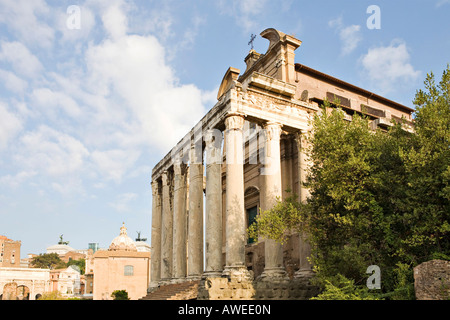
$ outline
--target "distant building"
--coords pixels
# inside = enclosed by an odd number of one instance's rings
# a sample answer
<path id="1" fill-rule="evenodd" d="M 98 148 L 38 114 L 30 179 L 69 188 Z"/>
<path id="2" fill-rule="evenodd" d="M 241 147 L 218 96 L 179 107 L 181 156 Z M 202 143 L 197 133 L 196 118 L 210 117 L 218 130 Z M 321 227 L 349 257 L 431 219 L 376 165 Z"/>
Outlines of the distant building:
<path id="1" fill-rule="evenodd" d="M 138 248 L 147 248 L 141 243 L 134 242 L 127 234 L 127 228 L 123 225 L 120 230 L 120 235 L 113 239 L 108 250 L 99 250 L 92 255 L 93 265 L 93 300 L 107 300 L 112 299 L 111 295 L 114 290 L 126 290 L 130 299 L 133 300 L 139 299 L 147 294 L 147 290 L 150 280 L 150 252 L 143 251 L 139 251 Z M 91 270 L 89 264 L 87 263 L 86 273 Z"/>
<path id="2" fill-rule="evenodd" d="M 36 300 L 45 293 L 55 291 L 59 291 L 64 297 L 81 296 L 85 293 L 85 277 L 81 277 L 78 267 L 72 266 L 65 268 L 52 270 L 40 268 L 28 268 L 29 262 L 37 255 L 29 253 L 27 259 L 20 259 L 20 251 L 21 241 L 15 241 L 10 239 L 5 236 L 0 236 L 0 246 L 1 250 L 0 263 L 0 300 Z M 57 253 L 63 261 L 68 262 L 72 260 L 77 260 L 86 257 L 82 250 L 74 250 L 65 243 L 58 243 L 58 244 L 47 248 L 47 253 Z"/>
<path id="3" fill-rule="evenodd" d="M 55 245 L 54 245 L 47 247 L 46 252 L 48 254 L 55 253 L 59 255 L 60 256 L 62 256 L 68 253 L 76 250 L 67 245 L 63 244 L 57 244 Z"/>
<path id="4" fill-rule="evenodd" d="M 81 250 L 77 250 L 73 248 L 68 245 L 70 243 L 67 241 L 63 241 L 62 235 L 61 234 L 60 239 L 60 240 L 57 244 L 50 246 L 46 248 L 46 252 L 47 254 L 56 253 L 61 259 L 63 262 L 67 263 L 72 260 L 75 260 L 86 259 L 87 254 L 89 250 L 83 249 Z"/>
<path id="5" fill-rule="evenodd" d="M 100 243 L 89 243 L 88 246 L 88 250 L 91 249 L 92 249 L 93 253 L 97 252 L 96 251 L 100 249 L 99 244 Z"/>
<path id="6" fill-rule="evenodd" d="M 15 241 L 8 238 L 6 236 L 0 235 L 0 267 L 21 267 L 20 257 L 20 253 L 21 241 Z"/>
<path id="7" fill-rule="evenodd" d="M 59 291 L 63 296 L 68 297 L 77 296 L 82 293 L 81 286 L 80 273 L 78 269 L 71 266 L 67 268 L 55 269 L 50 271 L 50 277 L 52 284 L 52 291 Z"/>
<path id="8" fill-rule="evenodd" d="M 151 246 L 147 243 L 146 242 L 147 238 L 141 238 L 140 236 L 140 232 L 138 232 L 138 236 L 135 240 L 135 244 L 137 249 L 137 251 L 142 252 L 150 252 L 151 250 Z"/>
<path id="9" fill-rule="evenodd" d="M 26 268 L 16 268 L 2 267 L 0 270 L 0 300 L 36 300 L 44 294 L 44 293 L 52 291 L 51 281 L 50 280 L 50 269 Z"/>

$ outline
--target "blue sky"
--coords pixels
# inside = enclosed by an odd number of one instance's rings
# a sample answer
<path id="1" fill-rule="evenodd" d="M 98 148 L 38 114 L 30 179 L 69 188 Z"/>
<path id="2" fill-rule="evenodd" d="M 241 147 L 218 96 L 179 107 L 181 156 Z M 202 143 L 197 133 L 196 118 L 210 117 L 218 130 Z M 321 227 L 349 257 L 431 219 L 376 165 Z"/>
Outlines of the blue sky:
<path id="1" fill-rule="evenodd" d="M 256 52 L 264 53 L 269 43 L 258 34 L 270 26 L 304 41 L 296 53 L 296 61 L 409 106 L 428 72 L 433 71 L 439 78 L 450 59 L 450 0 L 380 1 L 217 0 L 180 1 L 70 0 L 0 0 L 0 234 L 22 241 L 22 258 L 29 253 L 44 253 L 47 246 L 55 244 L 61 234 L 76 249 L 86 249 L 89 242 L 98 242 L 101 247 L 108 247 L 124 220 L 130 237 L 136 237 L 138 231 L 150 240 L 151 220 L 151 169 L 170 149 L 215 103 L 218 87 L 229 66 L 245 70 L 244 59 L 250 49 L 248 42 L 252 33 L 257 35 L 254 44 Z M 369 5 L 378 5 L 381 14 L 380 29 L 369 29 L 367 23 L 372 14 L 366 12 Z"/>

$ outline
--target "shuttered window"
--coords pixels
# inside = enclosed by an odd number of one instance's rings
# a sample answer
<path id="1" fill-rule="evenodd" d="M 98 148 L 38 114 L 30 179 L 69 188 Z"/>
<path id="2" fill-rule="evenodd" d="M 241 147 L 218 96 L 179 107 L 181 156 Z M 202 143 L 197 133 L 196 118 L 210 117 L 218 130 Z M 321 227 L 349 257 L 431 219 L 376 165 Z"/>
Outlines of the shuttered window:
<path id="1" fill-rule="evenodd" d="M 126 265 L 124 268 L 124 276 L 133 276 L 134 274 L 134 267 L 131 265 Z"/>

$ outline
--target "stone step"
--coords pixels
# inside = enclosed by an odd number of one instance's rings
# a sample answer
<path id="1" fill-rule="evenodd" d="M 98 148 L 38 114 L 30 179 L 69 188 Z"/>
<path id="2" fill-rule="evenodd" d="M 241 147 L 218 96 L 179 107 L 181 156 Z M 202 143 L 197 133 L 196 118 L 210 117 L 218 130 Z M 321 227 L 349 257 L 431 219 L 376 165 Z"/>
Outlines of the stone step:
<path id="1" fill-rule="evenodd" d="M 194 299 L 197 297 L 197 293 L 199 281 L 187 281 L 182 283 L 170 284 L 161 286 L 153 292 L 149 293 L 144 297 L 139 300 L 183 300 Z"/>

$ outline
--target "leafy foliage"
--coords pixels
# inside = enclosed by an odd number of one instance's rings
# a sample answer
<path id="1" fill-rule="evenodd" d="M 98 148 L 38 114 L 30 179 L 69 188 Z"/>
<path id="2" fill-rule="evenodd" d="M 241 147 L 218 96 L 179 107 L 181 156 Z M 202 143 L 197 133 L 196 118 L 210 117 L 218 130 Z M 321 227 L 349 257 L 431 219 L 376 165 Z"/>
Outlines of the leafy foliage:
<path id="1" fill-rule="evenodd" d="M 115 290 L 111 295 L 111 296 L 113 299 L 114 300 L 130 300 L 128 296 L 128 294 L 126 290 Z"/>
<path id="2" fill-rule="evenodd" d="M 85 259 L 80 259 L 76 260 L 72 260 L 66 263 L 66 265 L 67 267 L 72 266 L 76 266 L 80 272 L 80 275 L 84 275 L 85 273 L 85 265 L 86 267 Z"/>
<path id="3" fill-rule="evenodd" d="M 37 256 L 33 257 L 33 258 L 30 263 L 32 267 L 37 268 L 42 268 L 55 269 L 62 268 L 66 267 L 66 264 L 62 261 L 57 253 L 50 253 L 48 254 L 41 254 Z"/>
<path id="4" fill-rule="evenodd" d="M 42 268 L 55 269 L 66 268 L 70 266 L 76 266 L 80 271 L 80 275 L 84 274 L 85 270 L 85 259 L 73 260 L 66 263 L 63 261 L 61 259 L 57 253 L 49 253 L 41 254 L 37 256 L 33 257 L 30 263 L 31 267 L 36 268 Z"/>
<path id="5" fill-rule="evenodd" d="M 313 300 L 380 300 L 380 298 L 375 294 L 370 293 L 368 289 L 364 287 L 359 287 L 355 286 L 353 280 L 348 279 L 343 276 L 339 274 L 332 279 L 325 280 L 325 289 L 317 296 L 310 299 Z"/>

